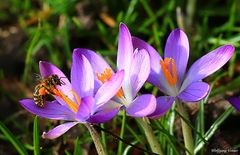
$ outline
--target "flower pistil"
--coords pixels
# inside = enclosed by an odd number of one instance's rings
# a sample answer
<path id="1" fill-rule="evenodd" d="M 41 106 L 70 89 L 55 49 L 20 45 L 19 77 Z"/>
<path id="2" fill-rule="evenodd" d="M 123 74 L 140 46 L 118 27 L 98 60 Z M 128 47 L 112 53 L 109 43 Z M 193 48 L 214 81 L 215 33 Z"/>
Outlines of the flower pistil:
<path id="1" fill-rule="evenodd" d="M 176 65 L 174 59 L 170 58 L 165 58 L 163 62 L 163 60 L 160 60 L 160 64 L 162 69 L 162 72 L 170 86 L 175 86 L 177 82 L 177 74 Z"/>

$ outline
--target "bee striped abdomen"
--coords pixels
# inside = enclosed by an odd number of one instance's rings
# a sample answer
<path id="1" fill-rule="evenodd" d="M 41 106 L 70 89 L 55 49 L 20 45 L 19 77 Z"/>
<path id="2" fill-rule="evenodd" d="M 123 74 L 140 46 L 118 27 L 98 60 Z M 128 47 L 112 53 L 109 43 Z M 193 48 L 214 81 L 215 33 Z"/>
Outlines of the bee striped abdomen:
<path id="1" fill-rule="evenodd" d="M 34 98 L 33 98 L 36 105 L 38 105 L 40 107 L 44 107 L 46 100 L 46 96 L 44 95 L 37 95 L 39 96 L 34 96 Z"/>
<path id="2" fill-rule="evenodd" d="M 39 106 L 40 107 L 44 107 L 46 100 L 46 96 L 45 96 L 46 94 L 44 86 L 40 84 L 41 85 L 37 85 L 35 88 L 33 95 L 33 97 L 35 104 Z"/>

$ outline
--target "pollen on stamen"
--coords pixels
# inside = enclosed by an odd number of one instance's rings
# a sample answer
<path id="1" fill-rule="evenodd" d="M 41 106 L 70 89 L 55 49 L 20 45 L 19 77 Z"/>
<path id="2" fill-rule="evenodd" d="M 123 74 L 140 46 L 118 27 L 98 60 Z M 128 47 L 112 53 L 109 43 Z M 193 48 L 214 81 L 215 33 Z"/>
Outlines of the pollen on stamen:
<path id="1" fill-rule="evenodd" d="M 106 68 L 103 73 L 99 74 L 100 73 L 96 73 L 98 79 L 103 83 L 110 79 L 112 75 L 111 69 L 110 68 Z"/>
<path id="2" fill-rule="evenodd" d="M 80 106 L 75 103 L 64 94 L 59 90 L 58 89 L 54 89 L 52 90 L 54 94 L 55 95 L 61 98 L 72 110 L 72 111 L 76 113 L 78 110 L 78 106 Z M 77 98 L 76 100 L 78 100 Z"/>
<path id="3" fill-rule="evenodd" d="M 176 65 L 174 59 L 170 58 L 165 58 L 163 62 L 163 60 L 160 60 L 160 64 L 162 69 L 163 75 L 164 75 L 166 79 L 169 84 L 169 85 L 174 86 L 176 85 L 177 81 L 177 74 Z"/>
<path id="4" fill-rule="evenodd" d="M 71 92 L 74 96 L 78 104 L 78 107 L 80 105 L 81 101 L 81 99 L 75 91 L 71 90 Z"/>
<path id="5" fill-rule="evenodd" d="M 103 73 L 96 73 L 98 79 L 103 83 L 104 83 L 109 80 L 112 76 L 112 73 L 110 68 L 106 68 Z M 115 96 L 119 98 L 123 97 L 123 92 L 121 88 L 120 88 L 118 92 L 117 92 Z"/>
<path id="6" fill-rule="evenodd" d="M 121 98 L 123 97 L 123 92 L 121 87 L 117 93 L 116 92 L 116 97 Z"/>

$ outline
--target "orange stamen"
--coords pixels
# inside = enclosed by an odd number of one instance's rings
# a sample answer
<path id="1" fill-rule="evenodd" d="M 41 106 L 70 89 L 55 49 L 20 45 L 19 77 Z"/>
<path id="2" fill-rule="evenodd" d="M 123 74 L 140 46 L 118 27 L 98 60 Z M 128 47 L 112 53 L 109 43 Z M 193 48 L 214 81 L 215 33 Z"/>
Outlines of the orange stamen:
<path id="1" fill-rule="evenodd" d="M 78 104 L 79 106 L 81 102 L 81 100 L 80 98 L 75 91 L 71 90 L 71 91 L 75 98 Z"/>
<path id="2" fill-rule="evenodd" d="M 177 74 L 176 65 L 174 59 L 170 58 L 165 58 L 164 61 L 160 60 L 160 64 L 162 69 L 163 74 L 165 77 L 168 83 L 172 86 L 176 85 L 177 81 Z M 171 63 L 171 67 L 170 65 Z"/>
<path id="3" fill-rule="evenodd" d="M 116 94 L 115 96 L 119 98 L 122 98 L 123 96 L 123 92 L 121 87 Z"/>
<path id="4" fill-rule="evenodd" d="M 112 76 L 112 73 L 110 68 L 106 68 L 103 73 L 99 74 L 100 73 L 96 73 L 98 79 L 103 83 L 104 83 L 109 80 Z M 115 96 L 119 98 L 123 97 L 123 92 L 121 87 L 116 94 Z"/>
<path id="5" fill-rule="evenodd" d="M 98 79 L 103 83 L 104 83 L 111 78 L 112 75 L 111 70 L 110 68 L 106 68 L 103 73 L 100 74 L 96 73 Z"/>
<path id="6" fill-rule="evenodd" d="M 76 113 L 78 110 L 78 106 L 80 106 L 75 103 L 64 94 L 59 90 L 55 88 L 56 89 L 52 89 L 53 94 L 61 98 L 72 110 L 72 111 Z M 72 94 L 75 96 L 78 103 L 80 104 L 80 98 L 78 96 L 76 97 L 75 95 L 78 95 L 74 92 L 76 94 Z"/>

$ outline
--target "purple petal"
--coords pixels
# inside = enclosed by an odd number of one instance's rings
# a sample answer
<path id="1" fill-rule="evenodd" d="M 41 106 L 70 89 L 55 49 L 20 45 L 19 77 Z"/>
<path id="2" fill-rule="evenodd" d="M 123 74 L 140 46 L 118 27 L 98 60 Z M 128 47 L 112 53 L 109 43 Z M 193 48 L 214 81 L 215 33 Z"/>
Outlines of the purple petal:
<path id="1" fill-rule="evenodd" d="M 90 116 L 90 117 L 87 121 L 87 122 L 92 123 L 103 123 L 108 121 L 114 117 L 116 116 L 119 111 L 121 107 L 121 105 L 120 104 L 115 102 L 111 100 L 105 104 L 99 108 L 98 108 L 96 113 Z"/>
<path id="2" fill-rule="evenodd" d="M 198 81 L 208 76 L 216 71 L 224 65 L 232 56 L 234 51 L 234 47 L 231 45 L 225 45 L 216 49 L 197 60 L 191 67 L 188 72 L 186 77 L 183 83 L 181 90 L 185 89 L 187 86 L 193 82 Z"/>
<path id="3" fill-rule="evenodd" d="M 124 70 L 127 77 L 128 77 L 130 70 L 130 68 L 133 56 L 133 49 L 131 35 L 126 25 L 122 23 L 121 23 L 119 27 L 119 36 L 118 45 L 117 62 L 117 69 L 120 70 Z"/>
<path id="4" fill-rule="evenodd" d="M 104 104 L 101 106 L 97 107 L 95 111 L 97 112 L 102 111 L 110 111 L 114 109 L 118 109 L 122 107 L 123 105 L 118 102 L 115 101 L 111 99 L 112 100 L 110 100 L 105 104 Z"/>
<path id="5" fill-rule="evenodd" d="M 91 116 L 90 117 L 87 121 L 87 122 L 92 123 L 103 123 L 108 121 L 115 117 L 119 111 L 119 109 L 114 109 L 114 110 L 107 112 L 102 111 L 102 112 L 97 113 Z"/>
<path id="6" fill-rule="evenodd" d="M 227 100 L 231 103 L 229 104 L 232 104 L 239 112 L 240 110 L 240 98 L 238 97 L 233 97 Z"/>
<path id="7" fill-rule="evenodd" d="M 98 79 L 96 75 L 97 73 L 99 74 L 103 73 L 106 68 L 109 68 L 112 72 L 113 74 L 113 70 L 112 69 L 106 61 L 99 55 L 93 51 L 91 50 L 79 48 L 74 50 L 75 51 L 80 52 L 78 53 L 82 54 L 87 58 L 91 65 L 94 73 L 95 82 L 94 89 L 95 94 L 96 92 L 100 87 L 102 84 L 103 83 L 99 80 Z"/>
<path id="8" fill-rule="evenodd" d="M 43 131 L 42 138 L 47 139 L 53 139 L 57 138 L 66 132 L 71 128 L 77 124 L 79 123 L 77 122 L 69 122 L 62 124 L 47 132 L 48 133 L 44 132 Z"/>
<path id="9" fill-rule="evenodd" d="M 50 102 L 46 102 L 46 103 L 43 109 L 39 107 L 35 104 L 33 99 L 24 99 L 19 101 L 21 105 L 22 106 L 28 111 L 32 113 L 33 114 L 38 115 L 38 116 L 50 119 L 61 120 L 75 120 L 75 115 L 71 110 L 64 106 L 60 104 L 56 101 Z"/>
<path id="10" fill-rule="evenodd" d="M 135 97 L 137 93 L 143 85 L 147 79 L 149 75 L 150 71 L 150 60 L 149 55 L 146 50 L 139 50 L 141 51 L 136 50 L 134 54 L 133 59 L 131 66 L 130 77 L 132 88 L 132 96 Z"/>
<path id="11" fill-rule="evenodd" d="M 91 96 L 87 96 L 89 97 L 85 97 L 81 99 L 81 102 L 78 108 L 77 116 L 76 116 L 78 120 L 78 121 L 83 122 L 85 122 L 90 116 L 94 109 L 95 101 L 93 97 Z"/>
<path id="12" fill-rule="evenodd" d="M 74 97 L 70 90 L 72 89 L 72 86 L 68 79 L 67 79 L 65 74 L 59 69 L 54 65 L 50 63 L 44 61 L 40 61 L 39 64 L 39 65 L 41 76 L 45 78 L 51 75 L 56 74 L 57 74 L 60 79 L 64 82 L 64 84 L 60 86 L 57 86 L 57 90 L 58 88 L 62 93 L 66 95 L 72 100 L 74 100 Z M 63 100 L 56 96 L 54 96 L 59 103 L 63 105 L 67 105 L 66 104 Z M 63 78 L 60 77 L 65 77 Z"/>
<path id="13" fill-rule="evenodd" d="M 188 86 L 188 87 L 179 94 L 178 97 L 179 98 L 184 101 L 187 102 L 196 102 L 201 100 L 205 97 L 206 97 L 209 92 L 210 88 L 210 87 L 207 83 L 203 82 L 194 82 L 189 85 Z"/>
<path id="14" fill-rule="evenodd" d="M 120 71 L 119 71 L 115 74 L 107 81 L 100 87 L 95 96 L 95 102 L 97 106 L 100 106 L 108 101 L 118 92 L 121 87 L 124 77 L 124 71 L 122 70 Z"/>
<path id="15" fill-rule="evenodd" d="M 189 43 L 188 39 L 186 35 L 183 31 L 179 29 L 176 29 L 172 31 L 167 40 L 164 53 L 164 58 L 173 58 L 175 61 L 176 66 L 177 70 L 178 80 L 178 84 L 179 86 L 182 82 L 185 72 L 186 69 L 189 56 Z"/>
<path id="16" fill-rule="evenodd" d="M 147 50 L 150 56 L 150 61 L 151 67 L 150 74 L 147 80 L 150 83 L 155 86 L 159 87 L 160 90 L 164 92 L 166 88 L 163 88 L 166 82 L 164 75 L 162 73 L 160 64 L 160 60 L 162 60 L 162 58 L 156 50 L 150 45 L 146 42 L 136 37 L 132 37 L 133 45 L 134 49 L 137 48 L 140 50 L 143 49 Z"/>
<path id="17" fill-rule="evenodd" d="M 80 54 L 76 49 L 73 53 L 71 73 L 71 77 L 72 87 L 75 92 L 81 97 L 89 96 L 93 96 L 94 82 L 94 77 L 92 68 L 88 60 L 85 56 Z"/>
<path id="18" fill-rule="evenodd" d="M 149 94 L 145 94 L 137 97 L 136 98 L 127 108 L 126 106 L 126 111 L 128 114 L 129 115 L 135 117 L 142 117 L 146 116 L 150 114 L 155 111 L 156 105 L 156 100 L 155 96 Z"/>
<path id="19" fill-rule="evenodd" d="M 156 110 L 151 114 L 147 116 L 151 118 L 153 119 L 156 119 L 160 117 L 166 113 L 171 107 L 175 99 L 175 97 L 165 96 L 161 96 L 157 98 L 157 105 Z"/>

